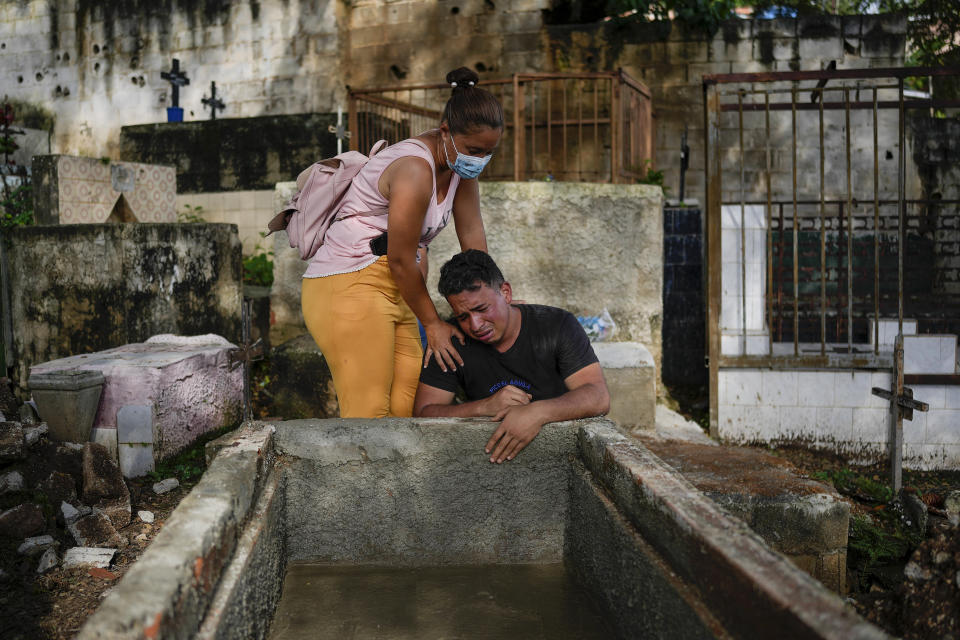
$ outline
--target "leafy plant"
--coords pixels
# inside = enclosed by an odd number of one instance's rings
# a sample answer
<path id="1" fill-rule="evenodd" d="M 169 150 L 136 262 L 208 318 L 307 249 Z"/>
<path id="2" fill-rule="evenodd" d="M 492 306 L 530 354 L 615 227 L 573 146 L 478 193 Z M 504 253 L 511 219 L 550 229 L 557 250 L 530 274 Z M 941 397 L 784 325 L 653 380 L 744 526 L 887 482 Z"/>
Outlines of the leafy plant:
<path id="1" fill-rule="evenodd" d="M 23 131 L 17 129 L 12 126 L 14 121 L 14 107 L 10 104 L 4 103 L 0 116 L 0 152 L 3 156 L 2 166 L 0 166 L 0 228 L 4 229 L 19 226 L 33 224 L 33 207 L 31 186 L 25 167 L 18 167 L 11 155 L 20 147 L 14 140 L 14 135 L 22 135 Z"/>
<path id="2" fill-rule="evenodd" d="M 154 470 L 147 474 L 151 480 L 157 481 L 175 476 L 182 484 L 195 484 L 206 470 L 205 457 L 205 445 L 211 441 L 235 428 L 235 425 L 230 425 L 207 433 L 196 440 L 191 446 L 172 457 L 157 463 Z"/>
<path id="3" fill-rule="evenodd" d="M 738 4 L 737 0 L 611 0 L 608 4 L 608 14 L 614 17 L 634 13 L 657 20 L 668 20 L 673 18 L 690 31 L 699 32 L 711 37 L 718 31 L 722 23 L 733 15 L 734 10 Z"/>
<path id="4" fill-rule="evenodd" d="M 651 159 L 645 159 L 640 167 L 637 168 L 638 172 L 643 174 L 641 178 L 637 179 L 637 184 L 646 184 L 660 186 L 666 196 L 670 188 L 664 187 L 664 172 L 653 168 Z"/>
<path id="5" fill-rule="evenodd" d="M 273 262 L 272 257 L 275 253 L 271 250 L 266 250 L 258 243 L 253 253 L 243 258 L 243 280 L 245 284 L 260 286 L 271 286 L 273 282 Z M 261 238 L 265 238 L 265 233 L 260 233 Z"/>
<path id="6" fill-rule="evenodd" d="M 192 206 L 189 204 L 184 204 L 184 210 L 177 213 L 177 221 L 181 223 L 201 223 L 206 222 L 202 216 L 203 208 L 202 206 Z"/>

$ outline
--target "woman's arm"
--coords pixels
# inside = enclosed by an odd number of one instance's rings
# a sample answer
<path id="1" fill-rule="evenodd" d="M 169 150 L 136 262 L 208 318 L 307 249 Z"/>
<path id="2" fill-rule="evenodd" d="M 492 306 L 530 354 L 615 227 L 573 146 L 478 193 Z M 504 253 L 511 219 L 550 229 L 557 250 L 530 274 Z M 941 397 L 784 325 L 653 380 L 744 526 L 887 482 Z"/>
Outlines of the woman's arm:
<path id="1" fill-rule="evenodd" d="M 424 279 L 416 260 L 421 229 L 433 190 L 433 172 L 425 160 L 411 157 L 398 160 L 389 167 L 381 178 L 381 192 L 389 199 L 388 230 L 388 261 L 391 273 L 402 296 L 425 328 L 428 343 L 424 363 L 433 355 L 443 371 L 464 363 L 452 342 L 454 335 L 463 343 L 463 334 L 456 328 L 441 320 L 429 296 Z"/>
<path id="2" fill-rule="evenodd" d="M 487 252 L 487 247 L 483 223 L 480 211 L 479 192 L 477 179 L 461 180 L 456 192 L 453 205 L 453 215 L 456 230 L 460 244 L 461 250 L 478 249 Z"/>

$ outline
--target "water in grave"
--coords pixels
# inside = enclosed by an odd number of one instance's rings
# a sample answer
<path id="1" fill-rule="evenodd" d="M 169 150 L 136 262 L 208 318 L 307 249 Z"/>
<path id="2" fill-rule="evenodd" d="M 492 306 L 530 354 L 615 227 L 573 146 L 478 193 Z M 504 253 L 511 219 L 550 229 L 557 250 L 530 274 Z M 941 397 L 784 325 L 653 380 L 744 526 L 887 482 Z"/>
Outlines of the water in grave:
<path id="1" fill-rule="evenodd" d="M 270 640 L 328 639 L 471 639 L 596 639 L 616 637 L 615 633 L 596 609 L 584 589 L 575 583 L 562 564 L 462 566 L 420 568 L 316 565 L 303 563 L 289 565 L 283 591 L 271 628 Z"/>

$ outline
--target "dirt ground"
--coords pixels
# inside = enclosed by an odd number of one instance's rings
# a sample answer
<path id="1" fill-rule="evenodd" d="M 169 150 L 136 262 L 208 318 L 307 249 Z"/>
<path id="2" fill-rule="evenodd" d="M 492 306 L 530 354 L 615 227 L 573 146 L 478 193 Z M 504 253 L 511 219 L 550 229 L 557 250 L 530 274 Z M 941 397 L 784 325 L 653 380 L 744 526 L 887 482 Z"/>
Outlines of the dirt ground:
<path id="1" fill-rule="evenodd" d="M 166 520 L 195 482 L 182 482 L 180 487 L 166 494 L 156 496 L 151 489 L 154 480 L 144 478 L 140 481 L 129 480 L 133 517 L 131 523 L 117 532 L 130 543 L 115 556 L 110 569 L 56 567 L 39 576 L 36 572 L 39 556 L 27 557 L 18 554 L 16 550 L 21 540 L 4 541 L 0 549 L 0 566 L 7 575 L 0 579 L 0 609 L 3 621 L 0 625 L 0 638 L 14 640 L 71 639 L 117 581 L 143 552 L 160 530 Z M 59 553 L 76 544 L 58 528 Z M 151 511 L 155 517 L 153 524 L 143 523 L 135 514 L 140 510 Z"/>
<path id="2" fill-rule="evenodd" d="M 950 523 L 943 510 L 945 497 L 951 491 L 960 490 L 960 472 L 926 472 L 903 470 L 903 485 L 906 492 L 917 497 L 926 507 L 927 521 L 920 531 L 915 517 L 893 500 L 889 482 L 889 468 L 884 465 L 865 467 L 851 466 L 837 456 L 799 448 L 763 449 L 768 452 L 788 460 L 805 476 L 832 483 L 851 503 L 851 526 L 848 553 L 848 599 L 863 616 L 892 634 L 909 640 L 954 638 L 960 640 L 960 529 Z"/>

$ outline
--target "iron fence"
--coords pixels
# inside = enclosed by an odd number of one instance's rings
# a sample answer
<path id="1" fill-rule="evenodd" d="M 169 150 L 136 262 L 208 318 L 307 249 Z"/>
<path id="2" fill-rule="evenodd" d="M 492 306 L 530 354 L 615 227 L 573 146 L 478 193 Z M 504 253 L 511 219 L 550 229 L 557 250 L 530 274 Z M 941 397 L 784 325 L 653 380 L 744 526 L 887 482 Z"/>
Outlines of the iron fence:
<path id="1" fill-rule="evenodd" d="M 936 280 L 938 254 L 954 254 L 957 231 L 945 238 L 931 225 L 931 216 L 956 221 L 960 201 L 907 199 L 906 112 L 912 109 L 951 109 L 960 107 L 960 101 L 910 97 L 904 85 L 909 77 L 960 76 L 960 68 L 896 68 L 711 75 L 703 78 L 705 128 L 708 364 L 710 370 L 711 426 L 717 424 L 717 384 L 719 367 L 889 367 L 889 354 L 880 354 L 878 329 L 881 318 L 895 316 L 901 334 L 906 300 L 918 310 L 923 304 L 917 290 Z M 926 298 L 960 301 L 960 291 L 941 286 Z M 733 338 L 740 346 L 725 354 L 724 338 Z M 758 339 L 762 343 L 751 350 L 749 342 Z"/>
<path id="2" fill-rule="evenodd" d="M 500 146 L 484 173 L 484 178 L 495 180 L 548 180 L 629 183 L 643 178 L 654 163 L 653 109 L 649 90 L 640 82 L 620 70 L 607 73 L 537 73 L 515 74 L 508 78 L 485 80 L 478 83 L 497 97 L 504 109 L 505 129 Z M 349 122 L 352 149 L 365 151 L 381 138 L 393 143 L 437 126 L 451 90 L 446 83 L 349 90 Z"/>

